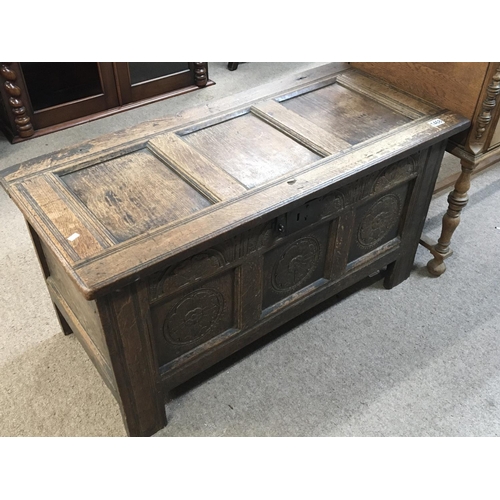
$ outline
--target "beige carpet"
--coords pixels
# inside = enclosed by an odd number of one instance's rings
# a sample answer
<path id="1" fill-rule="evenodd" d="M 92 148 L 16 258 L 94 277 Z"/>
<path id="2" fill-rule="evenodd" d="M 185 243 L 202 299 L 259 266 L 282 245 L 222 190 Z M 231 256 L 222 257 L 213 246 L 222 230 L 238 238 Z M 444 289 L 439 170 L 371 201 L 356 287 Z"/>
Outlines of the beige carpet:
<path id="1" fill-rule="evenodd" d="M 500 231 L 494 228 L 500 225 L 500 164 L 476 175 L 471 192 L 471 200 L 455 238 L 457 253 L 448 261 L 449 271 L 438 280 L 428 277 L 424 266 L 429 254 L 420 247 L 411 278 L 392 291 L 385 291 L 378 282 L 315 309 L 176 391 L 166 407 L 169 424 L 158 436 L 301 435 L 336 436 L 365 435 L 394 435 L 437 436 L 455 435 L 500 436 L 500 355 L 498 296 Z M 0 436 L 125 436 L 118 406 L 74 336 L 65 337 L 60 331 L 23 219 L 5 193 L 0 189 Z M 0 135 L 1 168 L 119 129 L 275 79 L 281 75 L 313 66 L 309 63 L 243 63 L 235 73 L 227 71 L 224 63 L 210 63 L 210 75 L 216 86 L 12 146 Z M 425 231 L 436 237 L 446 205 L 446 192 L 434 198 Z M 441 176 L 458 169 L 458 161 L 447 154 Z"/>

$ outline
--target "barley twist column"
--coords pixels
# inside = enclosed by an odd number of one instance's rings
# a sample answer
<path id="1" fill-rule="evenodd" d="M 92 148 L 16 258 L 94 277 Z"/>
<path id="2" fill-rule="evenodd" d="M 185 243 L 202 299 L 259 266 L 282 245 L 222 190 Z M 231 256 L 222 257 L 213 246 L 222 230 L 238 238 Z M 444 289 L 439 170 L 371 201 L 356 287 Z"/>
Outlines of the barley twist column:
<path id="1" fill-rule="evenodd" d="M 207 63 L 203 62 L 195 62 L 194 65 L 194 70 L 195 84 L 199 87 L 203 87 L 207 85 L 208 81 L 208 76 Z"/>
<path id="2" fill-rule="evenodd" d="M 29 116 L 21 98 L 22 91 L 20 87 L 15 84 L 17 76 L 13 69 L 9 66 L 13 63 L 0 63 L 0 74 L 4 81 L 3 86 L 8 96 L 9 96 L 8 103 L 14 116 L 14 120 L 17 132 L 20 137 L 26 138 L 33 135 L 34 131 L 30 116 Z"/>

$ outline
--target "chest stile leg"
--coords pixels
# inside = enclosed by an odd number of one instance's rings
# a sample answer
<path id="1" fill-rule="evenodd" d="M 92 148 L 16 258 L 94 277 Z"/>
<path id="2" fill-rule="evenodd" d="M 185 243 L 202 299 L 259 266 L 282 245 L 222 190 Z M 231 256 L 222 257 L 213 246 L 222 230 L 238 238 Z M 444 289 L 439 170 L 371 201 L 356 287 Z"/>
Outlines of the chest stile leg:
<path id="1" fill-rule="evenodd" d="M 151 321 L 149 315 L 149 303 L 146 282 L 140 281 L 121 290 L 112 293 L 98 301 L 98 308 L 110 354 L 124 424 L 130 436 L 150 436 L 167 425 L 164 402 L 164 396 L 160 386 L 159 372 L 151 336 Z"/>

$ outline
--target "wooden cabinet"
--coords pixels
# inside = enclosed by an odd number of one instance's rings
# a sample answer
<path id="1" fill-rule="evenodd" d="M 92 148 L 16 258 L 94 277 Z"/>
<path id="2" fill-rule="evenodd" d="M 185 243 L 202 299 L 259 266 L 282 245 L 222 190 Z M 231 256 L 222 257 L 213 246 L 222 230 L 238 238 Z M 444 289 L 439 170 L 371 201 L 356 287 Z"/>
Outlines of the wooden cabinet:
<path id="1" fill-rule="evenodd" d="M 200 88 L 209 84 L 207 63 L 97 63 L 93 62 L 77 63 L 0 63 L 0 78 L 2 85 L 0 92 L 2 104 L 0 116 L 0 123 L 5 134 L 13 143 L 64 128 L 143 104 Z"/>
<path id="2" fill-rule="evenodd" d="M 468 131 L 449 142 L 448 150 L 468 164 L 473 164 L 475 168 L 484 168 L 500 159 L 500 138 L 498 128 L 500 108 L 497 104 L 500 91 L 500 63 L 479 62 L 475 63 L 364 63 L 358 62 L 351 65 L 380 78 L 401 89 L 423 98 L 440 106 L 458 112 L 472 121 Z"/>
<path id="3" fill-rule="evenodd" d="M 2 171 L 0 180 L 27 220 L 56 310 L 65 333 L 74 331 L 118 401 L 130 435 L 150 435 L 166 425 L 164 398 L 169 390 L 318 303 L 379 270 L 385 271 L 385 287 L 393 288 L 409 276 L 448 137 L 463 131 L 470 124 L 465 118 L 391 89 L 342 64 L 326 65 L 204 107 L 141 126 Z"/>
<path id="4" fill-rule="evenodd" d="M 500 106 L 498 105 L 500 92 L 500 62 L 409 63 L 350 63 L 355 67 L 380 78 L 410 93 L 424 98 L 436 104 L 458 112 L 471 120 L 471 126 L 463 133 L 449 141 L 447 150 L 461 160 L 461 172 L 444 180 L 435 190 L 439 190 L 454 185 L 454 189 L 449 196 L 449 208 L 443 219 L 443 226 L 441 236 L 436 244 L 427 241 L 423 243 L 433 252 L 434 257 L 428 264 L 429 272 L 438 276 L 447 270 L 443 260 L 452 255 L 451 242 L 453 234 L 459 223 L 463 208 L 467 205 L 471 174 L 489 166 L 500 160 Z"/>

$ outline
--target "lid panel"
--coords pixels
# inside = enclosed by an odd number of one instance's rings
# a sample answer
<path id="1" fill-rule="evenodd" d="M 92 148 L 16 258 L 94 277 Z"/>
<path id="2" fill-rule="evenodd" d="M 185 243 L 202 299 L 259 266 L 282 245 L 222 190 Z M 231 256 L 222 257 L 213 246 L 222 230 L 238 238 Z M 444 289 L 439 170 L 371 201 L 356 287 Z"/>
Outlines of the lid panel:
<path id="1" fill-rule="evenodd" d="M 18 188 L 33 205 L 40 207 L 44 214 L 43 219 L 47 224 L 59 250 L 66 252 L 69 257 L 75 261 L 91 256 L 109 246 L 106 241 L 88 228 L 85 222 L 74 213 L 68 205 L 56 183 L 51 182 L 50 176 L 39 176 L 27 180 Z"/>
<path id="2" fill-rule="evenodd" d="M 408 117 L 402 115 L 375 101 L 337 84 L 333 84 L 319 89 L 281 102 L 284 107 L 311 121 L 326 131 L 331 133 L 354 145 L 387 132 L 411 121 Z"/>
<path id="3" fill-rule="evenodd" d="M 247 192 L 247 188 L 226 172 L 213 163 L 206 157 L 187 143 L 175 133 L 167 133 L 159 136 L 148 142 L 148 148 L 161 158 L 180 175 L 207 197 L 215 202 L 237 197 Z"/>
<path id="4" fill-rule="evenodd" d="M 211 205 L 209 200 L 146 149 L 133 153 L 61 176 L 62 180 L 70 190 L 116 239 L 118 243 L 158 227 L 182 218 Z"/>
<path id="5" fill-rule="evenodd" d="M 326 156 L 351 148 L 350 144 L 331 133 L 324 130 L 305 118 L 287 109 L 273 99 L 258 103 L 251 108 L 252 113 L 271 124 L 291 137 L 293 137 L 313 151 L 321 155 Z"/>
<path id="6" fill-rule="evenodd" d="M 236 118 L 214 125 L 183 136 L 183 140 L 200 151 L 216 165 L 230 174 L 248 188 L 252 188 L 265 183 L 316 161 L 322 157 L 297 142 L 252 114 L 248 113 Z"/>

